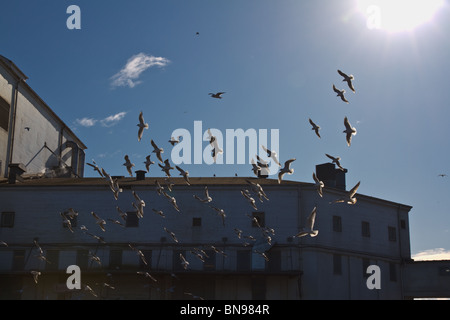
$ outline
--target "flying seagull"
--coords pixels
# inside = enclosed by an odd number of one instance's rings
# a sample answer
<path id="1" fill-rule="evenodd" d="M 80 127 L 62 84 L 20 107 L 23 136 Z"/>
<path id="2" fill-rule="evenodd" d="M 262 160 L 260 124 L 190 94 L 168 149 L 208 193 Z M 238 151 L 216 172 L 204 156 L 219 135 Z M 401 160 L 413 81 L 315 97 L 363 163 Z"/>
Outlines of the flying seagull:
<path id="1" fill-rule="evenodd" d="M 209 95 L 213 98 L 222 99 L 222 95 L 226 92 L 218 92 L 216 93 L 209 93 Z"/>
<path id="2" fill-rule="evenodd" d="M 337 199 L 329 203 L 346 203 L 352 205 L 356 204 L 357 200 L 358 199 L 354 197 L 360 185 L 360 182 L 359 182 L 347 193 L 346 197 L 341 198 Z"/>
<path id="3" fill-rule="evenodd" d="M 164 162 L 165 165 L 163 167 L 162 165 L 158 163 L 158 165 L 162 170 L 163 171 L 164 171 L 167 177 L 171 177 L 170 170 L 175 169 L 170 165 L 169 160 L 170 159 L 166 159 Z"/>
<path id="4" fill-rule="evenodd" d="M 446 174 L 440 173 L 442 174 L 438 174 L 439 177 L 447 177 L 447 174 Z"/>
<path id="5" fill-rule="evenodd" d="M 161 154 L 165 152 L 164 151 L 163 148 L 159 148 L 153 140 L 152 138 L 151 143 L 152 147 L 153 145 L 154 151 L 153 149 L 152 153 L 156 153 L 157 157 L 162 164 L 163 162 Z"/>
<path id="6" fill-rule="evenodd" d="M 219 146 L 216 136 L 212 135 L 211 129 L 208 129 L 209 140 L 210 144 L 212 147 L 213 148 L 212 151 L 211 151 L 214 162 L 216 162 L 216 161 L 218 154 L 223 153 L 223 151 Z"/>
<path id="7" fill-rule="evenodd" d="M 86 164 L 92 167 L 93 167 L 94 171 L 97 171 L 100 175 L 101 177 L 105 177 L 104 176 L 101 170 L 94 160 L 91 161 L 94 163 L 90 164 L 92 163 L 88 163 Z"/>
<path id="8" fill-rule="evenodd" d="M 312 126 L 312 130 L 314 130 L 316 134 L 320 139 L 321 137 L 319 133 L 320 128 L 321 130 L 320 126 L 316 125 L 309 117 L 309 121 Z"/>
<path id="9" fill-rule="evenodd" d="M 352 136 L 357 134 L 357 132 L 356 128 L 352 127 L 347 117 L 345 117 L 344 122 L 345 127 L 346 129 L 342 132 L 345 133 L 346 133 L 346 137 L 347 145 L 350 146 L 351 144 Z"/>
<path id="10" fill-rule="evenodd" d="M 274 151 L 270 150 L 263 145 L 262 144 L 262 149 L 267 153 L 267 157 L 268 157 L 274 160 L 274 162 L 280 166 L 281 168 L 281 163 L 279 162 L 277 153 Z"/>
<path id="11" fill-rule="evenodd" d="M 178 136 L 178 138 L 171 137 L 171 138 L 168 142 L 173 146 L 178 143 L 180 142 L 180 140 L 181 136 Z"/>
<path id="12" fill-rule="evenodd" d="M 125 155 L 124 157 L 125 161 L 126 162 L 122 165 L 125 166 L 128 172 L 131 177 L 133 176 L 132 167 L 136 166 L 132 163 L 131 162 L 128 155 Z"/>
<path id="13" fill-rule="evenodd" d="M 258 177 L 258 173 L 261 171 L 261 167 L 255 163 L 254 159 L 252 158 L 251 162 L 252 166 L 252 170 L 256 177 L 257 175 Z"/>
<path id="14" fill-rule="evenodd" d="M 338 167 L 340 170 L 345 171 L 345 169 L 341 166 L 340 162 L 341 158 L 339 157 L 334 157 L 328 154 L 324 154 L 333 161 L 331 162 L 334 163 L 338 166 Z"/>
<path id="15" fill-rule="evenodd" d="M 146 156 L 146 161 L 144 163 L 146 167 L 147 172 L 149 172 L 149 169 L 152 164 L 155 164 L 155 162 L 150 160 L 151 155 L 147 155 L 149 156 Z"/>
<path id="16" fill-rule="evenodd" d="M 222 223 L 224 227 L 225 225 L 225 221 L 226 215 L 224 209 L 218 208 L 214 206 L 209 206 L 213 209 L 219 214 L 217 215 L 220 215 L 222 219 Z"/>
<path id="17" fill-rule="evenodd" d="M 147 278 L 151 279 L 152 281 L 157 282 L 157 278 L 156 280 L 150 273 L 142 271 L 137 271 L 137 274 L 142 275 L 143 275 Z"/>
<path id="18" fill-rule="evenodd" d="M 312 238 L 313 237 L 317 236 L 319 231 L 318 230 L 314 230 L 314 225 L 317 211 L 317 207 L 314 207 L 314 208 L 308 217 L 306 223 L 307 221 L 307 224 L 304 229 L 295 236 L 296 237 L 301 237 L 305 236 L 309 234 Z"/>
<path id="19" fill-rule="evenodd" d="M 95 212 L 92 211 L 91 213 L 94 218 L 96 219 L 96 223 L 99 225 L 103 232 L 105 232 L 106 231 L 104 225 L 106 225 L 106 221 L 98 216 Z"/>
<path id="20" fill-rule="evenodd" d="M 41 272 L 33 270 L 32 269 L 31 273 L 33 276 L 33 278 L 36 284 L 38 283 L 38 278 L 41 274 Z"/>
<path id="21" fill-rule="evenodd" d="M 291 163 L 297 159 L 293 158 L 286 161 L 283 168 L 279 171 L 278 176 L 278 183 L 280 184 L 283 178 L 283 177 L 286 173 L 291 175 L 292 174 L 294 173 L 294 169 L 292 168 L 290 168 Z"/>
<path id="22" fill-rule="evenodd" d="M 205 197 L 203 199 L 197 196 L 198 195 L 193 195 L 193 197 L 203 203 L 208 203 L 212 201 L 212 197 L 209 194 L 209 192 L 207 186 L 205 186 L 204 193 Z"/>
<path id="23" fill-rule="evenodd" d="M 257 208 L 255 199 L 252 197 L 251 196 L 248 190 L 241 190 L 241 193 L 251 205 L 255 210 L 259 210 Z"/>
<path id="24" fill-rule="evenodd" d="M 352 80 L 354 80 L 354 76 L 352 75 L 348 75 L 340 70 L 337 70 L 339 74 L 345 79 L 341 80 L 347 82 L 349 88 L 354 92 L 355 92 L 355 90 L 353 86 Z"/>
<path id="25" fill-rule="evenodd" d="M 164 228 L 164 229 L 172 238 L 176 243 L 178 243 L 178 239 L 176 237 L 175 233 L 169 230 L 165 227 Z"/>
<path id="26" fill-rule="evenodd" d="M 143 135 L 144 129 L 148 129 L 149 127 L 148 123 L 145 123 L 143 115 L 143 114 L 142 110 L 139 115 L 139 123 L 136 125 L 139 127 L 138 132 L 138 141 L 141 141 Z"/>
<path id="27" fill-rule="evenodd" d="M 187 183 L 189 185 L 190 185 L 189 178 L 189 172 L 184 170 L 180 167 L 177 165 L 176 164 L 176 168 L 180 173 L 180 175 L 182 175 L 184 179 Z"/>
<path id="28" fill-rule="evenodd" d="M 313 172 L 312 176 L 315 183 L 315 185 L 317 189 L 317 191 L 321 198 L 322 196 L 323 198 L 323 191 L 324 185 L 323 181 L 320 181 L 317 177 L 315 173 Z"/>
<path id="29" fill-rule="evenodd" d="M 336 94 L 337 92 L 337 97 L 338 95 L 341 99 L 343 101 L 347 103 L 349 103 L 347 99 L 346 99 L 344 95 L 345 91 L 346 90 L 340 90 L 336 88 L 334 84 L 333 85 L 333 89 Z"/>
<path id="30" fill-rule="evenodd" d="M 187 267 L 188 269 L 189 263 L 185 258 L 183 255 L 183 254 L 180 253 L 179 255 L 181 262 L 181 264 L 186 271 Z"/>

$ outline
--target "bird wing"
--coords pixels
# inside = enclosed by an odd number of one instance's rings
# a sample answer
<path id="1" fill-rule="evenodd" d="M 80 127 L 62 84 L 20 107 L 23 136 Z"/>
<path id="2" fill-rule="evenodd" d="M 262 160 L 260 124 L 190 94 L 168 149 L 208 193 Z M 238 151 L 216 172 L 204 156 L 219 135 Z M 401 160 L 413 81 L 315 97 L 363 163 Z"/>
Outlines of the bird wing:
<path id="1" fill-rule="evenodd" d="M 336 88 L 334 84 L 333 83 L 333 88 L 334 92 L 339 93 L 341 93 L 341 91 Z"/>
<path id="2" fill-rule="evenodd" d="M 151 146 L 152 145 L 155 151 L 158 150 L 159 150 L 159 148 L 153 140 L 152 138 L 151 142 Z"/>
<path id="3" fill-rule="evenodd" d="M 319 183 L 320 182 L 315 173 L 313 172 L 312 176 L 314 181 L 317 183 Z"/>
<path id="4" fill-rule="evenodd" d="M 95 219 L 99 220 L 100 219 L 98 215 L 94 212 L 91 212 L 91 213 Z"/>
<path id="5" fill-rule="evenodd" d="M 341 71 L 342 70 L 337 70 L 338 73 L 345 78 L 348 78 L 348 75 Z"/>
<path id="6" fill-rule="evenodd" d="M 141 141 L 143 134 L 144 128 L 142 127 L 140 127 L 138 131 L 138 141 Z"/>
<path id="7" fill-rule="evenodd" d="M 354 92 L 355 92 L 355 89 L 354 89 L 352 81 L 350 79 L 346 81 L 348 82 L 347 83 L 350 89 Z"/>
<path id="8" fill-rule="evenodd" d="M 347 117 L 345 117 L 344 120 L 344 124 L 347 130 L 348 130 L 352 131 L 352 127 Z"/>
<path id="9" fill-rule="evenodd" d="M 357 190 L 358 189 L 360 185 L 360 180 L 349 192 L 349 197 L 351 198 L 356 194 Z"/>
<path id="10" fill-rule="evenodd" d="M 143 116 L 143 112 L 141 111 L 139 115 L 139 120 L 140 124 L 145 125 L 144 117 Z"/>
<path id="11" fill-rule="evenodd" d="M 283 171 L 285 170 L 289 170 L 290 166 L 291 163 L 297 159 L 293 158 L 291 159 L 290 159 L 286 161 L 285 162 L 284 166 Z"/>
<path id="12" fill-rule="evenodd" d="M 308 227 L 311 231 L 313 229 L 315 221 L 317 209 L 317 207 L 314 207 L 314 208 L 307 219 Z"/>

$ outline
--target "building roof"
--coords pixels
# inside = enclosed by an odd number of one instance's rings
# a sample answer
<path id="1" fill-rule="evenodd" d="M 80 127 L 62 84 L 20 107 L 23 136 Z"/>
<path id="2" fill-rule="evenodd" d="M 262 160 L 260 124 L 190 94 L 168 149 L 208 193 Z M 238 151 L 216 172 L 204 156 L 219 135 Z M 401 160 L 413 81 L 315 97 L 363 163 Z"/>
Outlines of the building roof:
<path id="1" fill-rule="evenodd" d="M 17 79 L 22 80 L 22 85 L 37 99 L 51 116 L 58 122 L 59 122 L 64 129 L 69 135 L 73 137 L 74 140 L 81 149 L 87 149 L 86 145 L 82 142 L 64 122 L 57 115 L 45 102 L 26 82 L 28 78 L 14 63 L 14 62 L 5 57 L 0 54 L 0 63 L 4 65 Z"/>
<path id="2" fill-rule="evenodd" d="M 100 177 L 78 178 L 40 178 L 35 176 L 26 178 L 22 182 L 18 182 L 14 184 L 9 184 L 8 179 L 0 178 L 0 189 L 5 188 L 48 187 L 99 187 L 104 186 L 109 188 L 109 182 L 104 178 Z M 264 188 L 265 186 L 278 187 L 293 187 L 300 186 L 313 189 L 315 187 L 314 183 L 285 180 L 284 179 L 280 185 L 276 179 L 249 177 L 189 177 L 190 185 L 197 186 L 229 186 L 248 185 L 247 180 L 258 183 Z M 112 176 L 113 178 L 117 178 L 119 185 L 123 188 L 138 186 L 155 186 L 155 181 L 157 181 L 163 186 L 167 184 L 167 177 L 146 177 L 142 180 L 137 180 L 136 177 Z M 412 206 L 357 193 L 358 196 L 367 201 L 374 201 L 378 203 L 382 203 L 389 206 L 401 207 L 408 211 L 412 209 Z M 177 186 L 188 186 L 183 177 L 171 177 L 169 180 Z M 339 195 L 347 192 L 338 188 L 326 187 L 326 191 Z"/>

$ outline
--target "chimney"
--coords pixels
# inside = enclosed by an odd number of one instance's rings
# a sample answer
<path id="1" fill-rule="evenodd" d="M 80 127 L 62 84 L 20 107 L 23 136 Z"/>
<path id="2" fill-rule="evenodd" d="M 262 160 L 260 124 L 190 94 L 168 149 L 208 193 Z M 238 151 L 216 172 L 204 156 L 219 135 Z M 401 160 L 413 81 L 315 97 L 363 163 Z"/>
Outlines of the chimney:
<path id="1" fill-rule="evenodd" d="M 316 165 L 316 175 L 319 180 L 323 181 L 326 187 L 338 188 L 339 189 L 346 190 L 346 182 L 345 175 L 348 171 L 347 169 L 341 170 L 336 168 L 334 163 L 323 163 L 325 164 Z"/>
<path id="2" fill-rule="evenodd" d="M 145 180 L 145 173 L 148 171 L 142 170 L 137 170 L 136 172 L 135 170 L 136 176 L 136 180 L 139 181 Z"/>
<path id="3" fill-rule="evenodd" d="M 17 180 L 18 181 L 22 182 L 23 181 L 22 174 L 26 172 L 26 167 L 21 163 L 13 163 L 9 165 L 9 173 L 8 180 L 9 184 L 15 184 Z"/>

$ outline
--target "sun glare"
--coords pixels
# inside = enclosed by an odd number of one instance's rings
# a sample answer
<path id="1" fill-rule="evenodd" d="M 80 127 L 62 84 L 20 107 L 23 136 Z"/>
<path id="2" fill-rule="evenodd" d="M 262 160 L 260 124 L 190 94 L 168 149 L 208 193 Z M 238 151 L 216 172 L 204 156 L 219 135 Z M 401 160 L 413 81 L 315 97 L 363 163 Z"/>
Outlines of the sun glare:
<path id="1" fill-rule="evenodd" d="M 434 14 L 444 5 L 445 0 L 357 0 L 358 10 L 367 18 L 366 22 L 369 29 L 378 29 L 385 30 L 389 32 L 393 32 L 410 31 L 419 26 L 433 19 Z"/>

